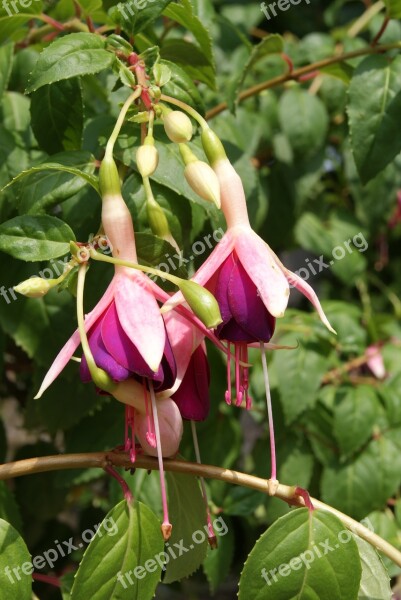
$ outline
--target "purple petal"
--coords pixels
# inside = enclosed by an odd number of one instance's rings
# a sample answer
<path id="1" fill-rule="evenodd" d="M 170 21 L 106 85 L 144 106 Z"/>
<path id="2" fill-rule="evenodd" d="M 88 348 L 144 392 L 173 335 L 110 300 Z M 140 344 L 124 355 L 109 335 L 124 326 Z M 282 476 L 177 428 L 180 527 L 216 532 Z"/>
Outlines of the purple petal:
<path id="1" fill-rule="evenodd" d="M 175 382 L 177 375 L 177 368 L 176 363 L 170 342 L 166 330 L 166 340 L 164 352 L 162 361 L 161 366 L 163 377 L 162 381 L 159 385 L 155 384 L 155 390 L 160 391 L 172 388 Z"/>
<path id="2" fill-rule="evenodd" d="M 235 265 L 233 253 L 223 263 L 218 273 L 218 277 L 214 292 L 215 297 L 218 303 L 223 321 L 223 325 L 229 322 L 233 315 L 232 314 L 228 297 L 228 287 L 233 269 Z"/>
<path id="3" fill-rule="evenodd" d="M 182 417 L 189 420 L 200 421 L 205 420 L 208 415 L 210 408 L 210 398 L 209 391 L 210 373 L 207 358 L 203 347 L 199 346 L 193 354 L 187 370 L 180 386 L 173 397 L 180 411 Z"/>
<path id="4" fill-rule="evenodd" d="M 105 370 L 114 381 L 122 381 L 126 379 L 130 376 L 129 370 L 120 365 L 107 350 L 102 340 L 101 331 L 103 318 L 100 318 L 89 332 L 88 339 L 90 348 L 97 366 Z M 91 381 L 91 377 L 85 357 L 83 355 L 80 366 L 80 376 L 83 382 L 87 382 Z"/>
<path id="5" fill-rule="evenodd" d="M 108 352 L 112 355 L 116 362 L 126 369 L 142 377 L 150 378 L 156 381 L 163 381 L 163 375 L 161 366 L 155 374 L 144 360 L 135 346 L 128 337 L 123 329 L 119 320 L 115 302 L 112 302 L 105 315 L 102 322 L 101 332 L 103 343 Z"/>
<path id="6" fill-rule="evenodd" d="M 248 341 L 261 341 L 268 342 L 271 338 L 274 332 L 275 326 L 275 318 L 268 311 L 258 293 L 256 286 L 252 281 L 239 260 L 238 260 L 232 270 L 230 280 L 228 286 L 228 299 L 231 311 L 234 319 L 239 326 L 250 334 L 254 339 Z"/>

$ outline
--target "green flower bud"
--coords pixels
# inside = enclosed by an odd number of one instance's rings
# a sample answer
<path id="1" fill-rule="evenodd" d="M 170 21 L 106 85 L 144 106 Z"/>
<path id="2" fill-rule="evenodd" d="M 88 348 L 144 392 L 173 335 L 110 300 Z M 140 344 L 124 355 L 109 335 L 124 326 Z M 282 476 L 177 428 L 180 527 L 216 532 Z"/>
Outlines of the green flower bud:
<path id="1" fill-rule="evenodd" d="M 176 143 L 184 143 L 191 140 L 193 132 L 192 124 L 188 116 L 183 111 L 172 111 L 164 116 L 164 126 L 166 133 L 170 140 Z"/>
<path id="2" fill-rule="evenodd" d="M 220 186 L 217 176 L 211 167 L 207 163 L 197 160 L 186 165 L 184 173 L 186 179 L 191 188 L 202 198 L 207 201 L 212 202 L 219 208 L 221 207 Z"/>
<path id="3" fill-rule="evenodd" d="M 31 277 L 31 278 L 22 282 L 13 288 L 16 292 L 27 297 L 32 298 L 38 298 L 42 297 L 48 293 L 48 291 L 58 283 L 58 280 L 54 279 L 45 279 L 38 277 Z"/>
<path id="4" fill-rule="evenodd" d="M 207 290 L 195 282 L 190 280 L 183 280 L 178 286 L 188 304 L 197 317 L 203 322 L 205 326 L 211 329 L 217 327 L 222 321 L 222 319 L 218 303 L 213 295 Z"/>
<path id="5" fill-rule="evenodd" d="M 136 160 L 139 173 L 143 177 L 150 177 L 155 171 L 158 165 L 159 157 L 158 151 L 154 145 L 147 144 L 145 139 L 145 144 L 139 147 L 136 154 Z"/>
<path id="6" fill-rule="evenodd" d="M 148 200 L 146 205 L 148 221 L 150 226 L 153 233 L 159 237 L 165 239 L 166 237 L 171 235 L 167 219 L 164 211 L 156 201 L 152 199 Z"/>
<path id="7" fill-rule="evenodd" d="M 218 160 L 227 158 L 226 151 L 225 153 L 224 147 L 221 141 L 211 128 L 207 128 L 202 131 L 201 138 L 203 148 L 210 164 L 214 165 Z"/>
<path id="8" fill-rule="evenodd" d="M 115 162 L 112 156 L 107 156 L 107 152 L 99 169 L 99 178 L 100 192 L 102 197 L 108 195 L 121 194 L 121 186 L 120 179 L 117 167 Z"/>

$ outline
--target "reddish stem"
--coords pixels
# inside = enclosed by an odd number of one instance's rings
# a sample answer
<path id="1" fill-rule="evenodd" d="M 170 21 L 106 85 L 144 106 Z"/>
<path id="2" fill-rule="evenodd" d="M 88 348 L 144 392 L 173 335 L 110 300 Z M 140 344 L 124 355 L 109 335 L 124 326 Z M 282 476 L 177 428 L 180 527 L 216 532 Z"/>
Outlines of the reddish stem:
<path id="1" fill-rule="evenodd" d="M 41 13 L 40 18 L 42 20 L 50 25 L 59 31 L 64 31 L 65 29 L 64 25 L 51 17 L 43 13 Z"/>
<path id="2" fill-rule="evenodd" d="M 283 59 L 287 64 L 289 68 L 288 74 L 290 74 L 293 72 L 294 68 L 294 67 L 293 63 L 291 59 L 287 54 L 283 53 L 281 53 L 281 56 Z"/>
<path id="3" fill-rule="evenodd" d="M 49 576 L 44 574 L 36 573 L 32 573 L 32 578 L 36 581 L 38 581 L 46 583 L 55 587 L 60 588 L 61 584 L 58 578 L 53 576 Z"/>
<path id="4" fill-rule="evenodd" d="M 131 491 L 129 488 L 127 483 L 113 467 L 109 465 L 107 465 L 104 469 L 107 473 L 113 477 L 119 483 L 121 487 L 126 501 L 131 503 L 133 500 L 133 496 Z"/>
<path id="5" fill-rule="evenodd" d="M 390 19 L 387 15 L 383 22 L 381 27 L 371 43 L 372 48 L 373 47 L 377 45 L 379 41 L 386 29 L 389 23 Z"/>
<path id="6" fill-rule="evenodd" d="M 86 22 L 89 30 L 91 33 L 95 33 L 95 27 L 92 18 L 89 16 L 86 17 Z"/>
<path id="7" fill-rule="evenodd" d="M 314 71 L 312 72 L 299 77 L 298 80 L 298 81 L 303 82 L 313 79 L 318 75 L 319 75 L 319 71 Z"/>

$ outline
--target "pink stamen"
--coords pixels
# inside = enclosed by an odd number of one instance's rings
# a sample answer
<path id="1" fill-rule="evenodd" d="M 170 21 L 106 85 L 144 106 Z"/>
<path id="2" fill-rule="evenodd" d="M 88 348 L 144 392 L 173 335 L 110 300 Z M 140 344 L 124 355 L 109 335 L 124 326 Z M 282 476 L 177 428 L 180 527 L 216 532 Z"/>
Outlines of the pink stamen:
<path id="1" fill-rule="evenodd" d="M 228 405 L 231 405 L 231 345 L 229 341 L 228 343 L 227 358 L 227 389 L 225 393 L 225 400 Z"/>
<path id="2" fill-rule="evenodd" d="M 129 422 L 130 408 L 127 404 L 125 407 L 125 433 L 124 437 L 125 441 L 124 446 L 124 451 L 127 452 L 130 450 L 131 446 L 131 440 L 129 436 Z"/>
<path id="3" fill-rule="evenodd" d="M 236 395 L 236 407 L 240 406 L 242 403 L 243 395 L 243 391 L 241 391 L 240 368 L 240 355 L 241 347 L 239 344 L 235 344 L 235 373 Z"/>
<path id="4" fill-rule="evenodd" d="M 273 419 L 272 403 L 270 389 L 268 374 L 267 364 L 264 346 L 263 342 L 260 342 L 260 346 L 262 361 L 266 395 L 266 399 L 268 415 L 269 428 L 270 440 L 271 462 L 271 479 L 276 481 L 277 477 L 276 456 L 275 443 L 275 439 Z"/>
<path id="5" fill-rule="evenodd" d="M 154 426 L 158 459 L 160 480 L 161 491 L 163 511 L 163 522 L 161 527 L 164 540 L 167 541 L 171 535 L 172 526 L 169 520 L 167 497 L 165 481 L 163 460 L 161 444 L 160 431 L 158 417 L 156 400 L 152 381 L 148 380 L 151 402 L 153 413 Z"/>

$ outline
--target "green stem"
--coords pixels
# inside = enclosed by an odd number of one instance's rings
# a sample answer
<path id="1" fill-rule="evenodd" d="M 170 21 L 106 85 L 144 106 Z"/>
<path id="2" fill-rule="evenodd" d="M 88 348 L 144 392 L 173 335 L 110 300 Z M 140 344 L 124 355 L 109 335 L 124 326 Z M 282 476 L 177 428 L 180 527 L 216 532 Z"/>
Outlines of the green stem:
<path id="1" fill-rule="evenodd" d="M 150 267 L 141 265 L 128 261 L 118 259 L 104 255 L 99 253 L 95 250 L 91 248 L 90 251 L 90 255 L 92 259 L 102 262 L 106 262 L 112 264 L 132 268 L 143 272 L 152 274 L 167 280 L 171 282 L 179 287 L 184 280 L 180 278 L 160 270 Z"/>
<path id="2" fill-rule="evenodd" d="M 179 100 L 169 96 L 162 94 L 160 98 L 161 100 L 177 106 L 186 112 L 196 120 L 199 124 L 203 130 L 210 128 L 206 120 L 194 109 L 187 104 Z"/>
<path id="3" fill-rule="evenodd" d="M 112 158 L 113 151 L 115 143 L 117 139 L 129 108 L 134 101 L 140 97 L 142 91 L 142 87 L 138 87 L 128 98 L 125 102 L 121 110 L 118 118 L 112 133 L 107 143 L 106 148 L 105 156 L 108 158 Z"/>

